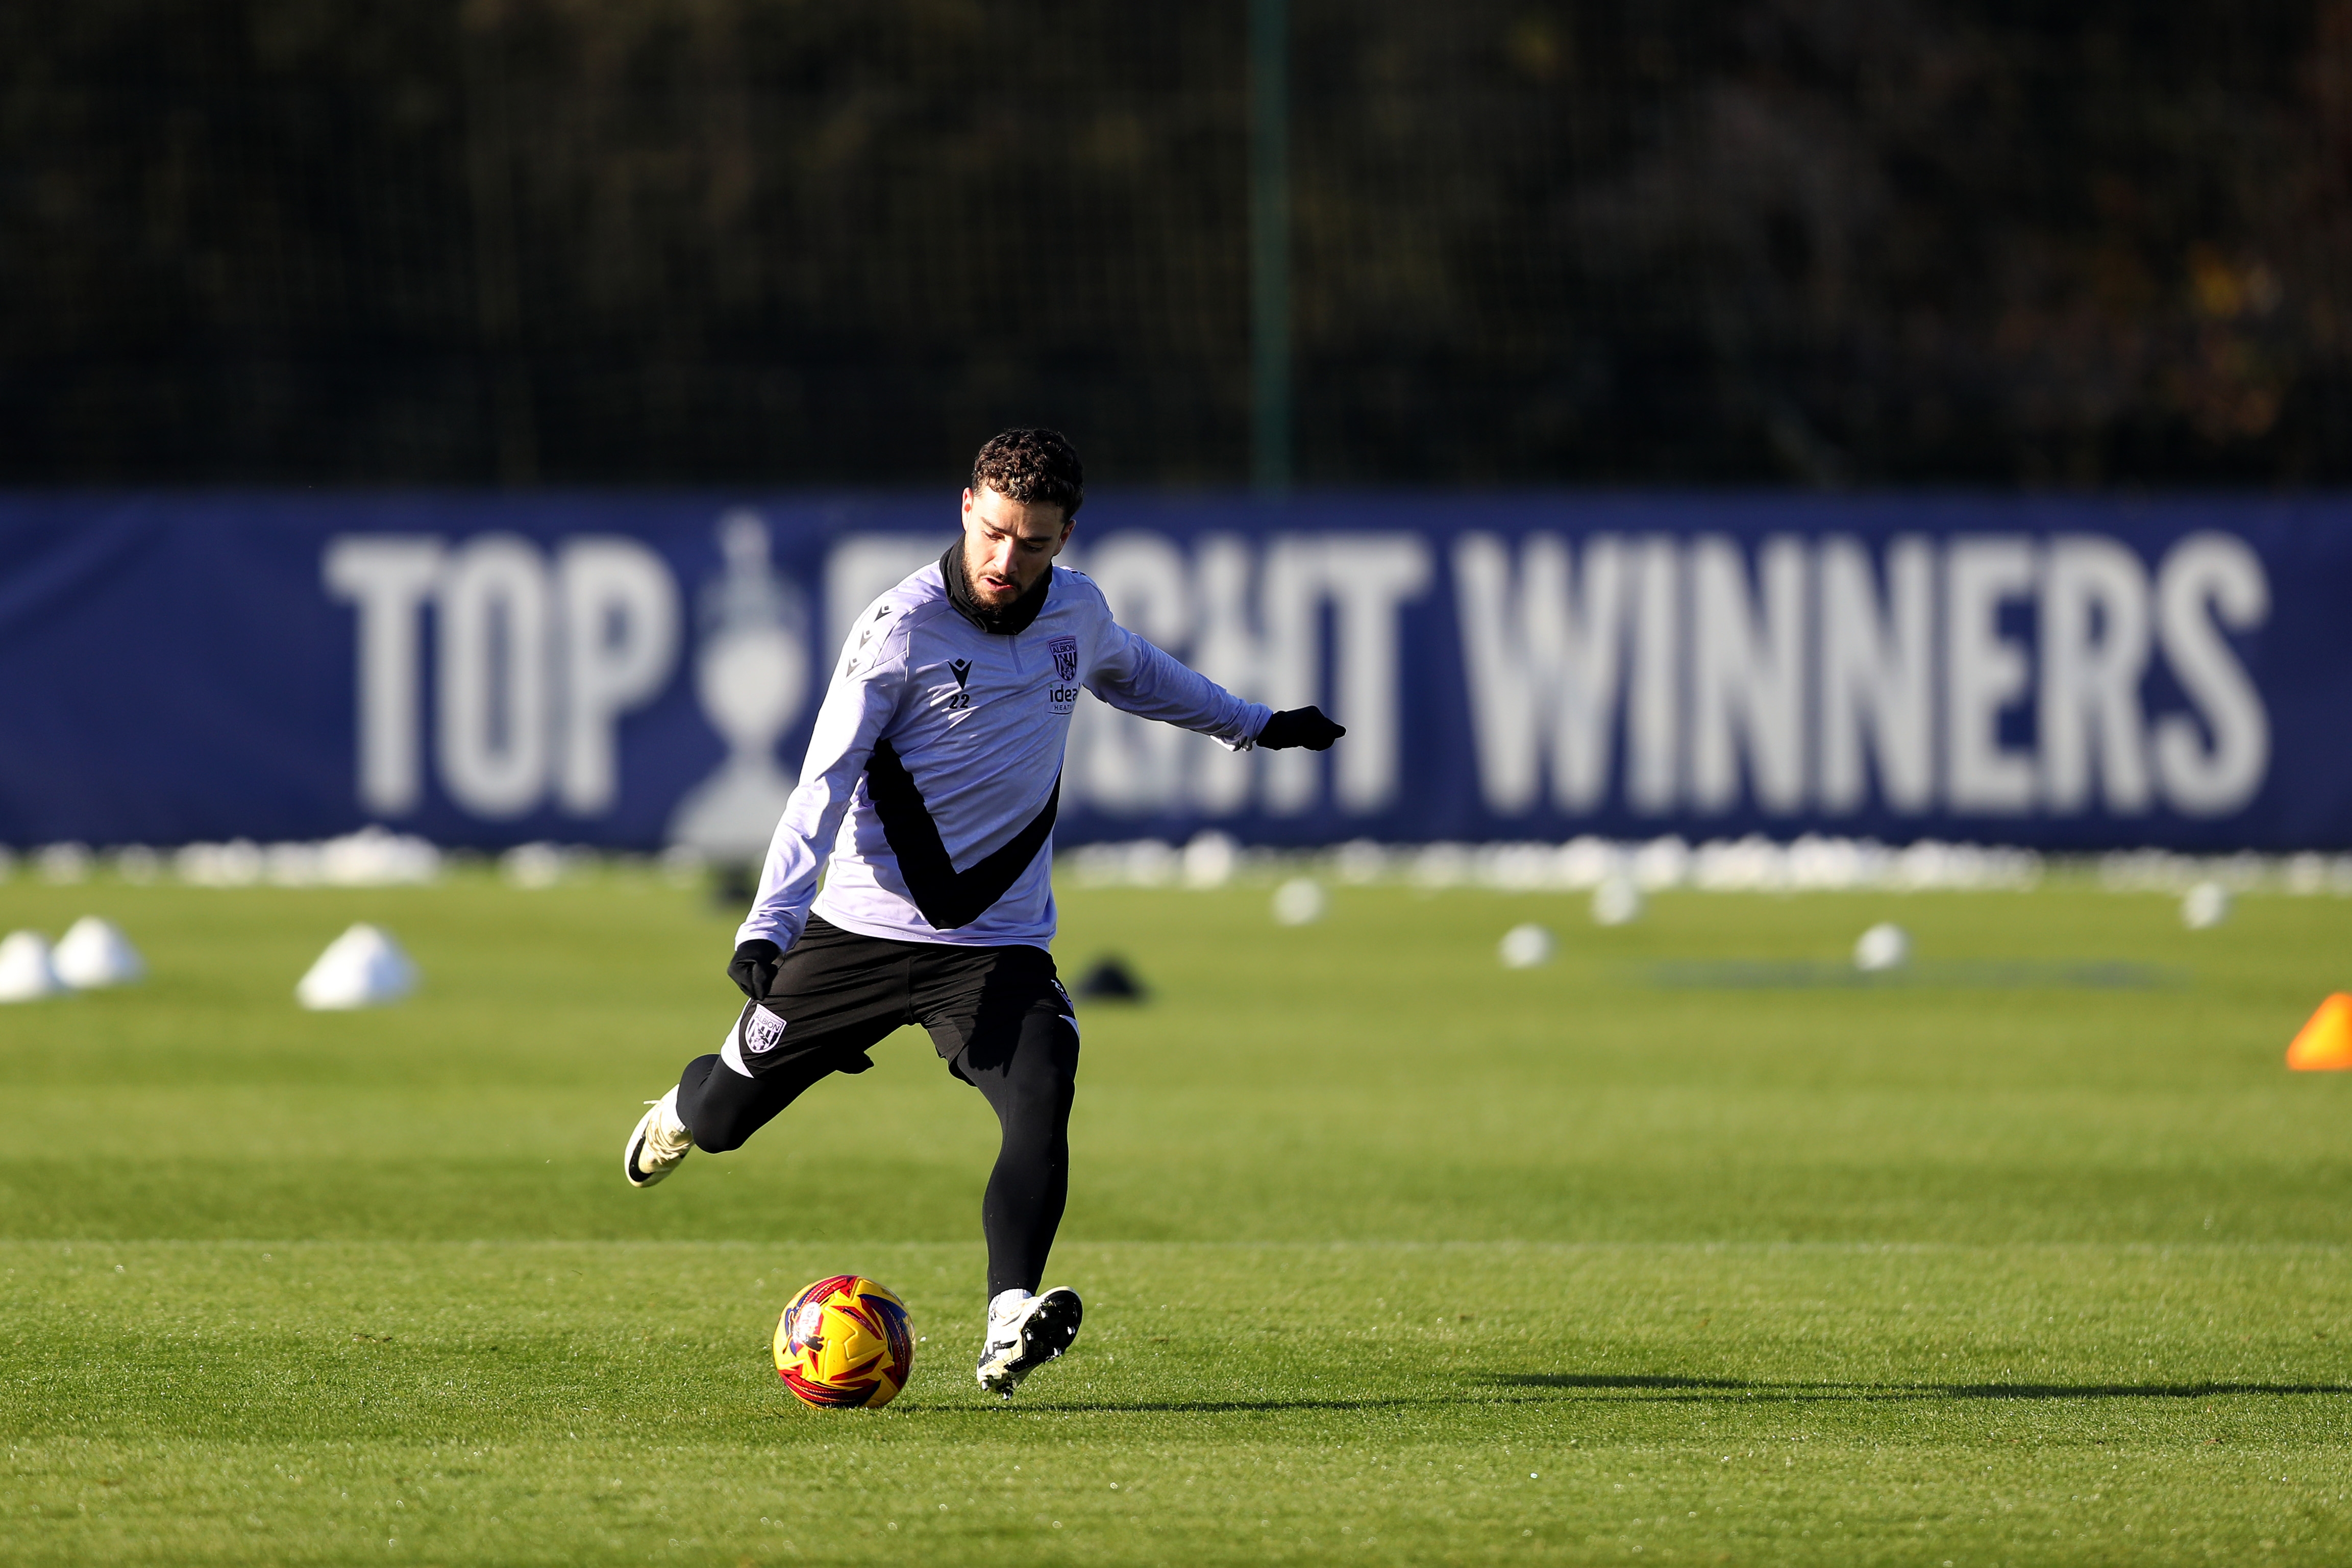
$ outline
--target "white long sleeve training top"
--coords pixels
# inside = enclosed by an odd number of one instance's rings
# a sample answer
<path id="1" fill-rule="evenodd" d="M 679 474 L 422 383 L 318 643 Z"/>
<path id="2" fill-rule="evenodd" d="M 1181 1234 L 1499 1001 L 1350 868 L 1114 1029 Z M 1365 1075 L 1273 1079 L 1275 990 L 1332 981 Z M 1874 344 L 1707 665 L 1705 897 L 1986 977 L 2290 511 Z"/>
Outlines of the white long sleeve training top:
<path id="1" fill-rule="evenodd" d="M 1035 619 L 1013 633 L 984 632 L 952 604 L 940 562 L 916 571 L 863 612 L 849 633 L 817 717 L 801 776 L 771 840 L 756 899 L 736 941 L 764 938 L 790 949 L 814 912 L 838 927 L 877 937 L 967 946 L 1046 945 L 1055 932 L 1050 835 L 1069 724 L 1082 688 L 1120 709 L 1207 734 L 1234 751 L 1249 748 L 1272 710 L 1235 696 L 1117 623 L 1099 588 L 1083 573 L 1056 566 Z"/>

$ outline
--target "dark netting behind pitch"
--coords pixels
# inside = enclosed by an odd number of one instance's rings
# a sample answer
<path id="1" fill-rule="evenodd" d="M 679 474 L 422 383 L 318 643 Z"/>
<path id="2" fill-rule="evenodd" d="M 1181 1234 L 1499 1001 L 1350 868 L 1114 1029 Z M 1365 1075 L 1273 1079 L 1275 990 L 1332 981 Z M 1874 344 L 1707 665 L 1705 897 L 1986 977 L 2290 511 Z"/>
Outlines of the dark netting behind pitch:
<path id="1" fill-rule="evenodd" d="M 783 0 L 37 0 L 0 14 L 0 482 L 529 484 L 944 481 L 1002 423 L 1053 422 L 1077 439 L 1097 483 L 1233 483 L 1250 471 L 1248 106 L 1244 3 L 1102 5 Z M 1592 5 L 1302 1 L 1293 8 L 1292 168 L 1297 468 L 1307 482 L 2055 483 L 2340 481 L 2352 474 L 2345 371 L 2352 338 L 2352 6 L 2148 0 L 2057 7 L 1759 0 Z"/>

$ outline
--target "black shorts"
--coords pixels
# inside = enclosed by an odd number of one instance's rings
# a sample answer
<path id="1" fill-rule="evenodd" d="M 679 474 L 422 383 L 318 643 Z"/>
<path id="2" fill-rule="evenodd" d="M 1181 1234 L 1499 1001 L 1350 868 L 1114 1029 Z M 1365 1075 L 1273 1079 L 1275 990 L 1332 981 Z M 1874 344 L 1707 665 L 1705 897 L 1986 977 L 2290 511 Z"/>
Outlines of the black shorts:
<path id="1" fill-rule="evenodd" d="M 1012 1051 L 1024 1017 L 1040 1010 L 1076 1019 L 1049 952 L 1028 945 L 973 946 L 893 940 L 850 933 L 812 915 L 803 936 L 783 956 L 774 988 L 763 1000 L 746 1003 L 736 1026 L 735 1046 L 753 1077 L 826 1064 L 835 1071 L 859 1073 L 873 1065 L 866 1051 L 899 1027 L 920 1023 L 955 1075 L 960 1052 L 978 1070 L 992 1067 Z"/>

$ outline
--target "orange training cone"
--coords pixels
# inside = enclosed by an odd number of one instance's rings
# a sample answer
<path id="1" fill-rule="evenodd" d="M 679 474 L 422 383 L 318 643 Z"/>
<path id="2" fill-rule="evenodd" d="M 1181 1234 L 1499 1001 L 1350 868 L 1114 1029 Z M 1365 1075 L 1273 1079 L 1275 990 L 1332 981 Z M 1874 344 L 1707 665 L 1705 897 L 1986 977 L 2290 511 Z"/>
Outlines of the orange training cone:
<path id="1" fill-rule="evenodd" d="M 2286 1064 L 2295 1071 L 2333 1071 L 2352 1070 L 2352 996 L 2340 992 L 2329 995 L 2294 1037 L 2286 1052 Z"/>

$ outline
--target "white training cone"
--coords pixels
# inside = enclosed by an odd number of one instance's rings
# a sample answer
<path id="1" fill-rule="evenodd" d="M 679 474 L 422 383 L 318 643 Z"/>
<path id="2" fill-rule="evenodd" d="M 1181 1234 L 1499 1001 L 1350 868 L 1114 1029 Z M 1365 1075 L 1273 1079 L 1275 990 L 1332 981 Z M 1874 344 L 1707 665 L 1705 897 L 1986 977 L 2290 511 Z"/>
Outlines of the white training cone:
<path id="1" fill-rule="evenodd" d="M 2222 923 L 2231 913 L 2231 900 L 2230 891 L 2217 882 L 2204 881 L 2192 885 L 2183 897 L 2180 912 L 2184 925 L 2192 930 L 2210 929 Z"/>
<path id="2" fill-rule="evenodd" d="M 1911 943 L 1909 936 L 1901 926 L 1889 923 L 1880 923 L 1868 928 L 1858 940 L 1853 954 L 1854 967 L 1864 972 L 1887 972 L 1905 967 L 1910 961 Z"/>
<path id="3" fill-rule="evenodd" d="M 1553 934 L 1544 926 L 1530 923 L 1515 926 L 1506 933 L 1499 946 L 1499 958 L 1505 967 L 1512 968 L 1531 968 L 1548 963 L 1553 956 L 1556 945 Z"/>
<path id="4" fill-rule="evenodd" d="M 0 939 L 0 1004 L 38 999 L 64 992 L 68 988 L 58 975 L 48 943 L 38 932 L 19 929 Z"/>
<path id="5" fill-rule="evenodd" d="M 79 990 L 131 984 L 143 978 L 147 970 L 141 956 L 116 925 L 98 915 L 86 915 L 70 926 L 53 952 L 54 967 L 65 984 Z"/>
<path id="6" fill-rule="evenodd" d="M 1311 879 L 1297 878 L 1283 883 L 1275 893 L 1272 904 L 1273 917 L 1278 925 L 1295 926 L 1313 924 L 1322 918 L 1328 907 L 1327 896 L 1320 884 Z"/>
<path id="7" fill-rule="evenodd" d="M 388 1004 L 401 999 L 414 989 L 418 977 L 415 965 L 389 934 L 373 925 L 355 924 L 327 947 L 295 988 L 300 1005 L 313 1010 L 350 1009 Z"/>
<path id="8" fill-rule="evenodd" d="M 1223 886 L 1231 878 L 1239 857 L 1239 846 L 1231 836 L 1213 829 L 1204 829 L 1189 841 L 1181 855 L 1183 882 L 1190 887 L 1205 889 Z"/>
<path id="9" fill-rule="evenodd" d="M 1612 873 L 1595 886 L 1591 902 L 1591 914 L 1595 923 L 1606 926 L 1622 925 L 1637 919 L 1643 912 L 1644 901 L 1640 886 L 1630 876 Z"/>

